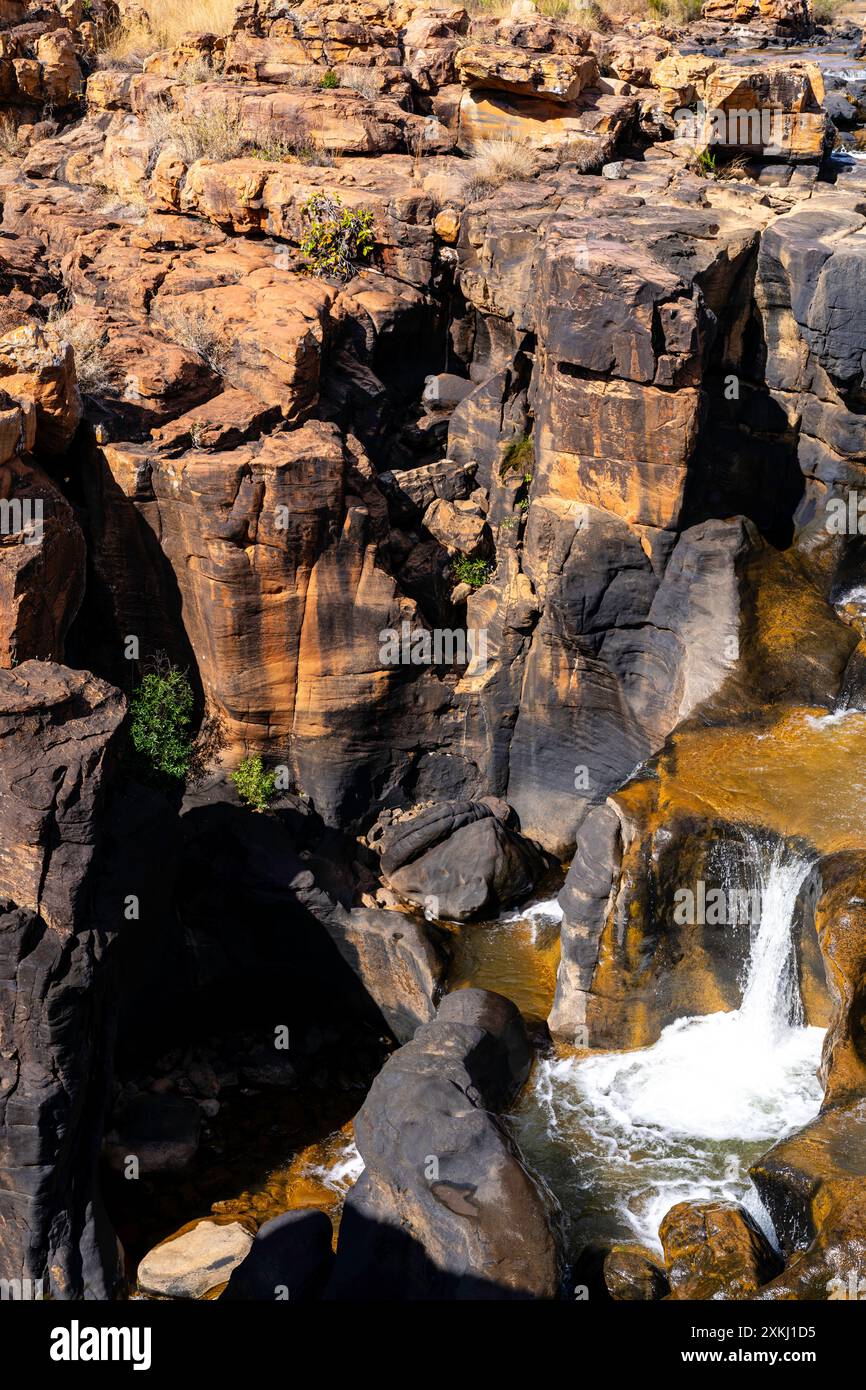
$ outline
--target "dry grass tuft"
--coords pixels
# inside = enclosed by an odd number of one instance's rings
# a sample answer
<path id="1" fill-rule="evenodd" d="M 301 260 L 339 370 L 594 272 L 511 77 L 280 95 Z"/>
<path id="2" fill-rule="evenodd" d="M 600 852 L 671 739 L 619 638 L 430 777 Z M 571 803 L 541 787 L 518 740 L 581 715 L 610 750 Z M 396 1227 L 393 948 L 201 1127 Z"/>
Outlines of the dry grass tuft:
<path id="1" fill-rule="evenodd" d="M 119 24 L 108 33 L 103 48 L 102 65 L 138 67 L 148 55 L 156 51 L 173 47 L 188 33 L 206 32 L 222 36 L 228 34 L 233 27 L 237 0 L 157 0 L 144 0 L 142 8 L 147 18 L 135 18 Z"/>
<path id="2" fill-rule="evenodd" d="M 574 136 L 562 148 L 559 154 L 559 164 L 575 167 L 580 174 L 599 172 L 609 157 L 609 145 L 604 141 L 591 137 Z"/>
<path id="3" fill-rule="evenodd" d="M 245 127 L 240 107 L 227 102 L 210 107 L 206 113 L 188 113 L 175 109 L 162 101 L 148 108 L 142 122 L 146 134 L 154 141 L 157 151 L 167 146 L 173 147 L 188 166 L 202 158 L 210 158 L 220 162 L 239 157 L 245 153 L 253 143 Z"/>
<path id="4" fill-rule="evenodd" d="M 203 157 L 220 162 L 249 155 L 270 162 L 334 163 L 324 149 L 322 141 L 301 120 L 291 132 L 277 132 L 266 123 L 246 125 L 240 106 L 225 100 L 221 105 L 211 104 L 205 113 L 187 113 L 161 102 L 148 109 L 141 121 L 145 132 L 154 143 L 154 158 L 163 148 L 172 147 L 188 166 Z"/>
<path id="5" fill-rule="evenodd" d="M 71 344 L 74 354 L 77 380 L 82 393 L 97 397 L 104 396 L 111 393 L 112 387 L 104 351 L 108 341 L 107 331 L 89 319 L 75 317 L 72 311 L 66 310 L 49 317 L 49 322 L 62 340 Z"/>
<path id="6" fill-rule="evenodd" d="M 812 0 L 812 7 L 813 17 L 816 23 L 822 25 L 829 25 L 834 23 L 839 16 L 847 0 Z"/>
<path id="7" fill-rule="evenodd" d="M 355 65 L 345 65 L 337 68 L 336 70 L 341 88 L 349 89 L 368 99 L 374 99 L 380 95 L 379 87 L 371 69 Z"/>
<path id="8" fill-rule="evenodd" d="M 475 146 L 474 152 L 467 162 L 464 191 L 470 201 L 484 196 L 491 191 L 507 183 L 532 177 L 537 169 L 537 156 L 533 147 L 524 141 L 508 136 L 491 138 Z"/>
<path id="9" fill-rule="evenodd" d="M 183 85 L 193 85 L 210 81 L 220 76 L 220 70 L 215 68 L 211 60 L 206 55 L 202 54 L 194 57 L 177 70 L 176 80 Z"/>
<path id="10" fill-rule="evenodd" d="M 650 17 L 667 20 L 679 24 L 690 22 L 700 18 L 702 5 L 702 0 L 647 0 L 647 8 Z"/>
<path id="11" fill-rule="evenodd" d="M 570 9 L 569 18 L 580 27 L 590 30 L 604 33 L 610 31 L 614 26 L 612 19 L 604 7 L 604 0 L 573 0 Z"/>
<path id="12" fill-rule="evenodd" d="M 208 315 L 204 308 L 188 302 L 169 302 L 158 306 L 157 321 L 175 343 L 191 352 L 207 365 L 214 374 L 221 377 L 226 375 L 232 346 L 226 338 L 223 326 L 219 321 Z"/>

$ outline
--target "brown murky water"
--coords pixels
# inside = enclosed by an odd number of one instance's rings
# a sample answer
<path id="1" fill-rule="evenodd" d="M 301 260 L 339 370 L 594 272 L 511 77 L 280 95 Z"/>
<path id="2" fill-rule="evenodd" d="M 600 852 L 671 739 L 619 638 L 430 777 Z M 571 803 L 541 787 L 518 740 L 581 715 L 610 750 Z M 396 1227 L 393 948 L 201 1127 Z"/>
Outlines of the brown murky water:
<path id="1" fill-rule="evenodd" d="M 675 735 L 659 763 L 659 815 L 681 809 L 773 832 L 787 838 L 800 840 L 820 853 L 866 847 L 866 713 L 854 710 L 831 714 L 820 708 L 791 707 L 768 712 L 760 721 L 730 728 L 700 728 Z"/>
<path id="2" fill-rule="evenodd" d="M 529 908 L 528 915 L 516 910 L 495 921 L 470 924 L 454 929 L 454 951 L 448 983 L 450 990 L 474 986 L 501 993 L 516 1004 L 528 1023 L 542 1022 L 550 1012 L 554 996 L 560 953 L 559 926 L 562 915 L 552 899 Z"/>

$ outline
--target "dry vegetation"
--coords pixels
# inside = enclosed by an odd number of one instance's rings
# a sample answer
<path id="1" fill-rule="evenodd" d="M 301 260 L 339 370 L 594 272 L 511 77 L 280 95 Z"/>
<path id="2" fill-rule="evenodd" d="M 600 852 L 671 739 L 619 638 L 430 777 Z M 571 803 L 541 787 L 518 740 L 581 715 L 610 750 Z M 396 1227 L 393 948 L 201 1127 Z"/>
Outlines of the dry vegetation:
<path id="1" fill-rule="evenodd" d="M 111 383 L 104 351 L 108 341 L 108 335 L 104 328 L 86 317 L 76 317 L 73 311 L 66 309 L 50 316 L 49 321 L 61 340 L 71 344 L 74 354 L 77 379 L 81 392 L 94 396 L 103 396 L 111 392 Z"/>
<path id="2" fill-rule="evenodd" d="M 480 197 L 506 183 L 532 177 L 536 171 L 538 162 L 536 152 L 530 144 L 512 137 L 504 136 L 491 138 L 476 146 L 474 152 L 467 161 L 464 190 L 468 199 L 472 200 Z"/>
<path id="3" fill-rule="evenodd" d="M 158 323 L 175 343 L 193 353 L 218 376 L 222 377 L 226 375 L 231 354 L 231 345 L 220 322 L 209 316 L 204 308 L 194 303 L 169 301 L 159 306 L 157 315 Z"/>
<path id="4" fill-rule="evenodd" d="M 107 35 L 103 60 L 112 65 L 139 66 L 148 54 L 160 49 L 171 48 L 186 34 L 193 32 L 206 32 L 221 35 L 232 30 L 237 0 L 145 0 L 144 8 L 148 17 L 148 23 L 134 20 L 123 22 Z"/>
<path id="5" fill-rule="evenodd" d="M 205 113 L 183 112 L 161 101 L 148 109 L 143 118 L 143 128 L 154 145 L 154 158 L 163 148 L 172 147 L 188 166 L 204 157 L 220 162 L 248 155 L 272 162 L 293 161 L 327 163 L 320 140 L 301 122 L 292 134 L 275 133 L 269 125 L 253 127 L 246 124 L 239 105 L 227 100 L 220 104 L 211 103 Z"/>
<path id="6" fill-rule="evenodd" d="M 154 143 L 157 151 L 171 145 L 188 165 L 202 158 L 209 158 L 223 162 L 245 154 L 252 143 L 239 107 L 228 102 L 208 110 L 206 114 L 187 113 L 180 111 L 160 101 L 149 108 L 144 116 L 143 125 L 145 132 Z"/>
<path id="7" fill-rule="evenodd" d="M 588 136 L 575 136 L 570 139 L 561 152 L 561 164 L 565 166 L 572 165 L 581 173 L 597 173 L 607 161 L 610 153 L 610 145 L 599 139 Z"/>
<path id="8" fill-rule="evenodd" d="M 372 99 L 380 94 L 378 85 L 371 69 L 348 64 L 337 67 L 336 71 L 339 78 L 340 87 L 352 90 L 364 97 Z"/>
<path id="9" fill-rule="evenodd" d="M 812 0 L 813 15 L 816 23 L 823 25 L 833 24 L 841 15 L 841 11 L 845 8 L 846 0 Z"/>

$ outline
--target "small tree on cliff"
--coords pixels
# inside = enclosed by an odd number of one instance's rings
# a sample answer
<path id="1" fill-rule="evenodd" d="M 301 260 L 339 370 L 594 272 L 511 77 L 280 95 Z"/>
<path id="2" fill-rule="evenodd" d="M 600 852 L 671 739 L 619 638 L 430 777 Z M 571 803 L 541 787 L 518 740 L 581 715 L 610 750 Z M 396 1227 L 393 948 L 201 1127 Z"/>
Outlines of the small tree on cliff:
<path id="1" fill-rule="evenodd" d="M 161 788 L 171 787 L 185 781 L 192 762 L 194 746 L 192 727 L 194 700 L 192 688 L 186 675 L 177 668 L 165 664 L 145 674 L 131 699 L 131 762 L 134 775 L 143 781 Z"/>

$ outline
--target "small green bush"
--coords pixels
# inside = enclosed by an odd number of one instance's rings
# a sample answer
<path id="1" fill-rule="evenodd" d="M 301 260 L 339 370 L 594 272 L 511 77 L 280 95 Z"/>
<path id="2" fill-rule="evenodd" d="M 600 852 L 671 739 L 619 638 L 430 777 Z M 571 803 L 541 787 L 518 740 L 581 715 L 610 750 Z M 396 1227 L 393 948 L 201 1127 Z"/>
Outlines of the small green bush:
<path id="1" fill-rule="evenodd" d="M 532 481 L 535 460 L 533 440 L 530 435 L 524 435 L 511 442 L 505 450 L 500 475 L 504 480 L 508 475 L 516 472 L 521 474 L 524 482 L 528 483 Z"/>
<path id="2" fill-rule="evenodd" d="M 493 572 L 493 567 L 488 561 L 479 558 L 473 559 L 466 556 L 460 556 L 452 565 L 452 573 L 457 582 L 467 584 L 473 588 L 479 588 L 487 582 Z"/>
<path id="3" fill-rule="evenodd" d="M 191 732 L 194 698 L 190 682 L 183 672 L 173 667 L 167 667 L 145 674 L 133 695 L 130 706 L 132 759 L 134 772 L 141 780 L 160 787 L 171 786 L 186 780 L 193 755 L 194 739 Z"/>
<path id="4" fill-rule="evenodd" d="M 264 811 L 274 797 L 276 786 L 276 774 L 265 770 L 261 756 L 251 754 L 246 756 L 231 775 L 241 801 L 246 805 L 257 811 Z"/>
<path id="5" fill-rule="evenodd" d="M 708 149 L 704 149 L 698 155 L 696 161 L 696 172 L 706 178 L 716 178 L 718 172 L 716 155 Z"/>
<path id="6" fill-rule="evenodd" d="M 330 68 L 323 75 L 319 84 L 322 89 L 332 89 L 339 88 L 340 84 L 340 80 L 338 74 Z"/>
<path id="7" fill-rule="evenodd" d="M 320 276 L 334 276 L 346 280 L 353 276 L 361 263 L 370 258 L 374 244 L 372 211 L 367 209 L 352 210 L 345 207 L 336 195 L 316 193 L 303 204 L 301 211 L 308 228 L 300 248 L 309 270 Z"/>

